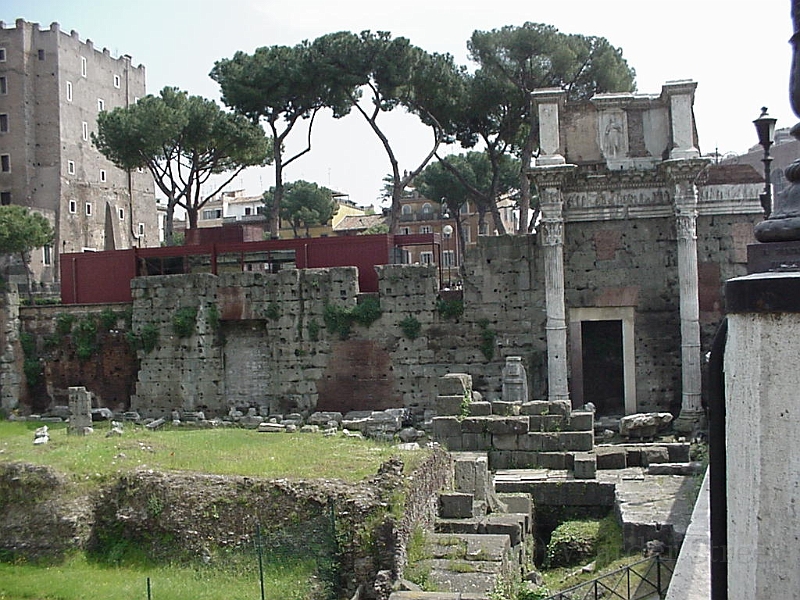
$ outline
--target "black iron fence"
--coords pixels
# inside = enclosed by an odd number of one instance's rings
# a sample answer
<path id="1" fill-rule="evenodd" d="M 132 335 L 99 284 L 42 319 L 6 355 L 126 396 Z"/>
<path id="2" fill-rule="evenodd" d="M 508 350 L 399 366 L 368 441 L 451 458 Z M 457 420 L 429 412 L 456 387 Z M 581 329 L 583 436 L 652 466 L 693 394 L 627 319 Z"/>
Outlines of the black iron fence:
<path id="1" fill-rule="evenodd" d="M 639 600 L 664 599 L 675 567 L 675 560 L 655 556 L 603 575 L 593 580 L 568 588 L 548 597 L 547 600 Z"/>

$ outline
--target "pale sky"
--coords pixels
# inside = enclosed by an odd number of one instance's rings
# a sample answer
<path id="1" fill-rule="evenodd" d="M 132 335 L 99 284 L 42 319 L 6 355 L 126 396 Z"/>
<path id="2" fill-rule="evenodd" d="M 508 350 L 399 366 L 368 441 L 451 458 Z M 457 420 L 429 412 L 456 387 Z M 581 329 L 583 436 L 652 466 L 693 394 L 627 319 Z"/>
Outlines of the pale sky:
<path id="1" fill-rule="evenodd" d="M 130 54 L 135 65 L 146 65 L 148 93 L 155 93 L 168 84 L 218 101 L 220 88 L 207 76 L 217 59 L 229 58 L 238 50 L 249 52 L 260 46 L 291 45 L 335 31 L 385 30 L 431 52 L 450 52 L 459 64 L 471 66 L 465 44 L 474 30 L 489 30 L 530 21 L 553 25 L 563 32 L 607 37 L 636 71 L 637 92 L 658 95 L 664 82 L 681 78 L 698 81 L 695 110 L 701 152 L 742 153 L 757 142 L 752 120 L 758 117 L 761 106 L 767 106 L 778 127 L 791 127 L 798 121 L 789 104 L 788 89 L 792 29 L 789 0 L 527 0 L 408 0 L 396 2 L 369 0 L 12 0 L 0 0 L 0 18 L 10 27 L 17 17 L 40 23 L 43 29 L 56 20 L 64 31 L 77 30 L 81 40 L 91 39 L 97 49 L 108 47 L 113 55 Z M 338 121 L 326 116 L 317 119 L 312 137 L 312 152 L 290 165 L 284 180 L 306 179 L 349 194 L 360 205 L 376 204 L 384 177 L 391 168 L 379 141 L 356 112 Z M 414 117 L 394 112 L 387 130 L 403 169 L 414 169 L 430 149 L 432 135 Z M 271 170 L 249 170 L 228 189 L 243 188 L 252 196 L 275 184 Z"/>

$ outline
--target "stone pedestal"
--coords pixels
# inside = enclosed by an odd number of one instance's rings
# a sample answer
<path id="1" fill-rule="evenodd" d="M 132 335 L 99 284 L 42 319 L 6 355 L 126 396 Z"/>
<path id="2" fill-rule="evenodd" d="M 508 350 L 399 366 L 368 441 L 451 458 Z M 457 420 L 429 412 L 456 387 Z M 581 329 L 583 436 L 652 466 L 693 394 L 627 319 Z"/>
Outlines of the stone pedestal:
<path id="1" fill-rule="evenodd" d="M 724 370 L 726 397 L 728 599 L 733 600 L 760 598 L 796 598 L 800 587 L 800 509 L 800 436 L 798 432 L 798 410 L 797 391 L 800 387 L 800 370 L 796 364 L 800 352 L 800 272 L 786 273 L 760 273 L 730 280 L 726 283 L 725 297 L 728 314 L 728 333 L 724 359 Z"/>
<path id="2" fill-rule="evenodd" d="M 85 389 L 87 388 L 80 386 L 69 387 L 69 403 L 70 415 L 68 429 L 68 434 L 73 435 L 85 435 L 92 431 L 92 418 L 91 414 L 92 394 Z"/>
<path id="3" fill-rule="evenodd" d="M 519 356 L 506 357 L 505 365 L 502 375 L 502 399 L 504 402 L 521 403 L 529 401 L 528 395 L 527 374 Z"/>

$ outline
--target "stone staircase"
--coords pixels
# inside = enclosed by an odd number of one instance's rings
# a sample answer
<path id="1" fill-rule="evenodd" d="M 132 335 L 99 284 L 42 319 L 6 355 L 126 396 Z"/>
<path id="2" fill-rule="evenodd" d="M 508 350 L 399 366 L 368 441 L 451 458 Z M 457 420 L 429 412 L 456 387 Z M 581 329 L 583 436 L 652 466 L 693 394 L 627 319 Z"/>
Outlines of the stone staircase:
<path id="1" fill-rule="evenodd" d="M 392 594 L 389 600 L 406 600 L 427 598 L 433 600 L 484 599 L 527 564 L 532 547 L 533 519 L 531 498 L 526 494 L 495 494 L 486 453 L 453 453 L 454 475 L 454 489 L 439 493 L 438 512 L 434 532 L 426 536 L 426 558 L 411 566 L 416 572 L 425 574 L 426 581 L 441 592 L 425 592 L 418 590 L 399 591 Z"/>

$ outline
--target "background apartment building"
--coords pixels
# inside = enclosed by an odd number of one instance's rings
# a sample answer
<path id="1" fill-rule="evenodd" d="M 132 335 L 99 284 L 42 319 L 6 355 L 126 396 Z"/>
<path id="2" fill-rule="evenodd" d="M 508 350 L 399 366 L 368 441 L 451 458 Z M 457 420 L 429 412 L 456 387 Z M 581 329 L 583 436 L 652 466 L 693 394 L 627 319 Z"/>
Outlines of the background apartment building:
<path id="1" fill-rule="evenodd" d="M 159 245 L 154 185 L 151 175 L 146 170 L 129 172 L 118 169 L 93 146 L 90 135 L 97 130 L 97 115 L 102 111 L 129 105 L 145 95 L 145 67 L 132 67 L 130 56 L 112 57 L 108 49 L 96 50 L 91 40 L 81 41 L 77 32 L 63 33 L 56 22 L 43 31 L 38 24 L 18 19 L 11 29 L 0 21 L 0 202 L 27 206 L 47 217 L 53 225 L 56 233 L 53 247 L 34 252 L 31 263 L 35 282 L 50 283 L 58 280 L 58 255 L 65 252 L 95 251 Z"/>

